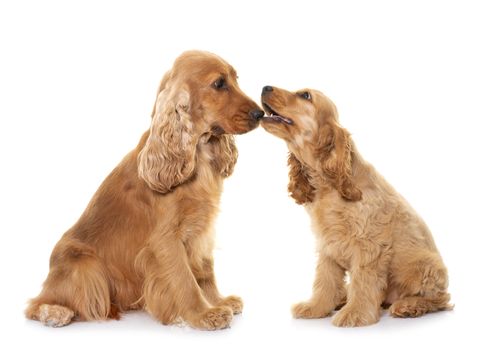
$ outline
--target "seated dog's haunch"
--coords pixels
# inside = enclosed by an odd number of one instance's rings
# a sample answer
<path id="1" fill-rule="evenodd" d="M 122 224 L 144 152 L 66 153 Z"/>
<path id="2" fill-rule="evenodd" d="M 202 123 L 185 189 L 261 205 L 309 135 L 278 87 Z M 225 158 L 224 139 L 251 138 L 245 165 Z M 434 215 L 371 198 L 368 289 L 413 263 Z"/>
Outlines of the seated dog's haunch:
<path id="1" fill-rule="evenodd" d="M 217 289 L 213 269 L 213 222 L 217 214 L 223 179 L 232 174 L 237 158 L 237 152 L 232 134 L 241 134 L 254 129 L 264 112 L 241 91 L 237 83 L 237 74 L 233 67 L 217 56 L 206 52 L 189 51 L 177 58 L 172 68 L 162 79 L 153 111 L 150 129 L 144 133 L 136 149 L 130 152 L 102 183 L 78 221 L 65 233 L 52 252 L 49 273 L 39 296 L 31 300 L 26 311 L 26 316 L 52 326 L 63 326 L 74 320 L 100 320 L 119 317 L 119 313 L 126 310 L 145 309 L 160 322 L 167 324 L 183 320 L 195 328 L 211 330 L 228 327 L 234 314 L 242 312 L 242 300 L 236 296 L 222 297 Z"/>
<path id="2" fill-rule="evenodd" d="M 261 121 L 264 129 L 286 141 L 289 151 L 290 180 L 288 190 L 297 203 L 303 205 L 311 217 L 313 229 L 317 240 L 318 260 L 312 298 L 293 307 L 292 311 L 295 318 L 320 318 L 328 316 L 336 309 L 341 308 L 332 320 L 335 325 L 344 327 L 368 325 L 379 321 L 381 305 L 390 305 L 389 310 L 392 315 L 398 317 L 417 317 L 429 312 L 450 309 L 447 272 L 430 232 L 426 225 L 400 194 L 396 192 L 374 168 L 361 157 L 348 132 L 340 126 L 335 105 L 319 91 L 303 90 L 294 93 L 266 85 L 262 92 L 262 104 L 267 114 Z M 350 283 L 346 286 L 345 277 L 347 271 L 350 275 Z"/>

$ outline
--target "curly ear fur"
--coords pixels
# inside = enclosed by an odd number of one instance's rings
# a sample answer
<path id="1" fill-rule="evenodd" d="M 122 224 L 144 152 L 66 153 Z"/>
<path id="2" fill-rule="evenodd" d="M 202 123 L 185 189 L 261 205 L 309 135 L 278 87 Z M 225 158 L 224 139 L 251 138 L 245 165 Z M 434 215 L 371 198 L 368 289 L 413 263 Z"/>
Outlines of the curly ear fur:
<path id="1" fill-rule="evenodd" d="M 159 87 L 157 91 L 157 95 L 153 108 L 151 115 L 152 119 L 154 117 L 156 110 L 158 101 L 158 97 L 161 91 L 162 91 L 166 89 L 167 82 L 169 81 L 171 75 L 171 71 L 167 71 L 169 72 L 166 72 L 160 82 Z"/>
<path id="2" fill-rule="evenodd" d="M 362 197 L 362 192 L 353 184 L 352 173 L 352 144 L 349 132 L 336 124 L 328 124 L 320 130 L 320 146 L 318 150 L 318 156 L 321 162 L 322 171 L 326 174 L 329 179 L 333 179 L 334 185 L 344 199 L 352 201 L 359 201 Z"/>
<path id="3" fill-rule="evenodd" d="M 189 94 L 185 91 L 174 93 L 163 90 L 158 96 L 148 138 L 144 147 L 138 155 L 138 174 L 148 185 L 151 189 L 163 193 L 169 192 L 174 187 L 186 181 L 194 173 L 197 139 L 193 134 L 191 117 L 188 113 L 189 107 Z"/>
<path id="4" fill-rule="evenodd" d="M 237 161 L 238 156 L 238 152 L 235 143 L 234 137 L 231 135 L 221 135 L 219 136 L 214 136 L 210 138 L 209 143 L 212 143 L 213 147 L 213 154 L 212 163 L 215 169 L 224 177 L 228 177 L 233 173 L 234 167 Z"/>
<path id="5" fill-rule="evenodd" d="M 311 184 L 311 180 L 307 170 L 305 166 L 290 152 L 288 160 L 289 170 L 289 178 L 288 191 L 291 197 L 295 200 L 297 204 L 303 204 L 308 203 L 313 201 L 315 193 L 315 188 Z"/>

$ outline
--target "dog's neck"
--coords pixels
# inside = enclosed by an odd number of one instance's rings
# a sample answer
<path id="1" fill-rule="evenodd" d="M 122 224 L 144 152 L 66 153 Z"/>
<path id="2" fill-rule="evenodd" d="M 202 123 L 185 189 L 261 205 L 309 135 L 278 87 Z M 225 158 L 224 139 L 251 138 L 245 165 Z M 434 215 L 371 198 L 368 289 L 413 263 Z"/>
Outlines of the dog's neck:
<path id="1" fill-rule="evenodd" d="M 317 160 L 313 155 L 306 152 L 304 148 L 298 146 L 298 145 L 287 142 L 287 146 L 289 151 L 295 156 L 304 167 L 306 169 L 308 169 L 308 172 L 314 172 L 314 170 L 317 166 Z"/>
<path id="2" fill-rule="evenodd" d="M 352 149 L 351 158 L 352 162 L 351 166 L 352 170 L 352 177 L 355 182 L 364 181 L 368 180 L 374 175 L 375 171 L 372 165 L 365 161 L 361 154 L 359 152 L 355 144 L 352 141 Z"/>

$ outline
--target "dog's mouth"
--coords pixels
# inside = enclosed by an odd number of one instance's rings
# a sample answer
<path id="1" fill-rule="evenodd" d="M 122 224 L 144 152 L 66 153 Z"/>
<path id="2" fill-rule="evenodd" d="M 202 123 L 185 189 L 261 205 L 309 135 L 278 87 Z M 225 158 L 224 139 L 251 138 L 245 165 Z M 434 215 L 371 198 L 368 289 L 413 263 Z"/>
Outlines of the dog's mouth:
<path id="1" fill-rule="evenodd" d="M 281 115 L 274 110 L 271 106 L 264 102 L 263 101 L 262 105 L 266 114 L 262 119 L 264 121 L 270 121 L 277 122 L 289 125 L 293 125 L 294 124 L 293 120 L 287 117 Z"/>
<path id="2" fill-rule="evenodd" d="M 219 136 L 225 134 L 225 130 L 219 125 L 215 124 L 213 124 L 211 128 L 211 134 L 213 134 L 215 136 Z"/>

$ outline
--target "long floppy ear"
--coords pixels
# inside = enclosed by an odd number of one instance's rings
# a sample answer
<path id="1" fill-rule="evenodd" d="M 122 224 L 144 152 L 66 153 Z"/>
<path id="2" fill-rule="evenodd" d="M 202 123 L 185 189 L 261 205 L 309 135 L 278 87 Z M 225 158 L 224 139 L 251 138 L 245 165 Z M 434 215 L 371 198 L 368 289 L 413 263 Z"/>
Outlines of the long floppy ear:
<path id="1" fill-rule="evenodd" d="M 148 185 L 151 189 L 163 193 L 169 192 L 176 186 L 184 182 L 194 173 L 197 139 L 194 135 L 191 117 L 188 113 L 190 109 L 189 104 L 190 99 L 187 91 L 183 90 L 175 92 L 165 88 L 158 96 L 148 138 L 145 145 L 138 155 L 138 174 Z"/>
<path id="2" fill-rule="evenodd" d="M 291 151 L 288 158 L 289 172 L 289 178 L 288 191 L 291 197 L 295 200 L 297 204 L 303 204 L 308 203 L 313 201 L 315 194 L 315 188 L 312 186 L 310 177 L 307 170 L 306 166 L 301 163 L 295 156 Z"/>
<path id="3" fill-rule="evenodd" d="M 214 136 L 208 141 L 213 143 L 213 156 L 212 163 L 216 170 L 224 177 L 228 177 L 233 173 L 234 167 L 237 161 L 238 153 L 233 135 L 224 134 L 219 136 Z"/>
<path id="4" fill-rule="evenodd" d="M 352 177 L 352 144 L 349 132 L 341 127 L 335 122 L 323 126 L 320 130 L 318 157 L 320 159 L 322 171 L 328 178 L 333 180 L 334 186 L 345 200 L 356 201 L 362 199 L 362 192 L 354 185 Z"/>
<path id="5" fill-rule="evenodd" d="M 164 90 L 166 89 L 167 82 L 168 82 L 172 73 L 172 71 L 167 71 L 169 72 L 166 72 L 160 82 L 159 87 L 157 91 L 157 95 L 156 98 L 151 115 L 152 119 L 154 116 L 156 111 L 158 99 L 159 94 Z"/>

